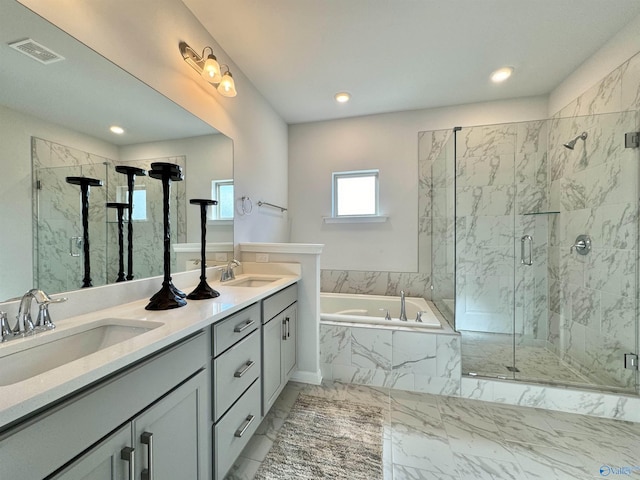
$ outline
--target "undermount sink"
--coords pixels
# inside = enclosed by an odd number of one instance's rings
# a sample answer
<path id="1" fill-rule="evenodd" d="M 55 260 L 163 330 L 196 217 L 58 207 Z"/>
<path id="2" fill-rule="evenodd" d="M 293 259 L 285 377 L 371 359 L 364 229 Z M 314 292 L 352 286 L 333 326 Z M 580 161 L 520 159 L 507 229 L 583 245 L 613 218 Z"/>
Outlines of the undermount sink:
<path id="1" fill-rule="evenodd" d="M 26 338 L 18 344 L 5 343 L 7 354 L 0 348 L 0 386 L 7 386 L 30 378 L 140 335 L 163 325 L 164 323 L 114 318 L 105 318 L 70 328 L 39 333 L 31 337 Z"/>
<path id="2" fill-rule="evenodd" d="M 280 279 L 280 277 L 246 277 L 223 283 L 223 285 L 231 286 L 246 287 L 262 287 L 270 284 Z"/>

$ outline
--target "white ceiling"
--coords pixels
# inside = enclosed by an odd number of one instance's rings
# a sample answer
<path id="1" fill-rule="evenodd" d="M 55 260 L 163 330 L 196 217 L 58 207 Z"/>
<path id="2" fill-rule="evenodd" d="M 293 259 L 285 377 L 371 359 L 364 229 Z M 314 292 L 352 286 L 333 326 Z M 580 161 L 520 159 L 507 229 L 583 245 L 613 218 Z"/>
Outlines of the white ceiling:
<path id="1" fill-rule="evenodd" d="M 393 111 L 427 108 L 547 94 L 640 12 L 640 0 L 235 0 L 183 0 L 235 63 L 288 123 L 296 123 Z M 503 85 L 490 84 L 489 73 L 505 64 L 515 67 L 515 75 Z M 338 106 L 333 95 L 344 89 L 353 95 L 350 103 Z"/>
<path id="2" fill-rule="evenodd" d="M 0 0 L 0 104 L 5 106 L 98 138 L 115 145 L 126 145 L 217 133 L 213 128 L 95 52 L 13 0 Z M 31 38 L 62 56 L 66 59 L 46 66 L 8 47 L 10 42 Z M 109 125 L 117 124 L 125 128 L 126 133 L 120 137 L 109 132 Z"/>

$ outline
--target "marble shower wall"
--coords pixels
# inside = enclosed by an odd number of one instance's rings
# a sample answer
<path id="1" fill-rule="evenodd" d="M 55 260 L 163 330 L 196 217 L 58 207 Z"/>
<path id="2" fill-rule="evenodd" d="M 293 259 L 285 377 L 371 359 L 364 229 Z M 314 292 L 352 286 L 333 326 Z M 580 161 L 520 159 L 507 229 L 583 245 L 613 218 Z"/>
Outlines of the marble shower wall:
<path id="1" fill-rule="evenodd" d="M 89 230 L 92 285 L 97 286 L 115 282 L 118 270 L 118 244 L 116 211 L 105 207 L 106 202 L 125 201 L 117 196 L 117 186 L 127 186 L 126 176 L 115 172 L 114 165 L 124 164 L 149 169 L 151 162 L 167 162 L 179 164 L 185 172 L 187 158 L 183 156 L 128 162 L 120 162 L 46 140 L 32 137 L 32 158 L 34 179 L 41 187 L 34 196 L 33 217 L 34 247 L 34 284 L 49 293 L 58 293 L 81 288 L 84 270 L 81 244 L 72 248 L 81 255 L 76 257 L 70 255 L 70 237 L 82 237 L 81 207 L 79 187 L 65 183 L 66 176 L 85 176 L 103 180 L 103 187 L 91 187 L 89 201 Z M 147 221 L 134 221 L 134 278 L 163 275 L 163 235 L 162 182 L 148 177 L 137 177 L 135 185 L 144 185 L 147 192 Z M 172 182 L 171 195 L 172 243 L 184 243 L 186 239 L 186 187 L 184 182 Z M 175 255 L 172 255 L 172 271 L 176 272 Z M 125 226 L 125 273 L 127 240 Z"/>
<path id="2" fill-rule="evenodd" d="M 547 255 L 549 214 L 547 148 L 548 121 L 529 122 L 464 128 L 457 134 L 456 145 L 456 329 L 507 334 L 517 333 L 519 342 L 544 343 L 547 336 Z M 524 234 L 532 237 L 532 266 L 525 266 L 520 263 L 521 238 Z M 529 245 L 527 241 L 525 254 L 528 258 Z"/>
<path id="3" fill-rule="evenodd" d="M 563 109 L 552 119 L 549 142 L 551 207 L 561 212 L 553 221 L 550 238 L 550 319 L 549 346 L 585 375 L 603 384 L 633 389 L 636 381 L 636 372 L 622 368 L 622 353 L 637 351 L 638 229 L 638 149 L 624 149 L 624 132 L 640 131 L 640 53 L 626 62 Z M 590 234 L 593 244 L 592 251 L 584 257 L 568 250 L 579 234 Z M 573 151 L 561 145 L 584 131 L 588 134 L 586 141 L 579 140 Z"/>
<path id="4" fill-rule="evenodd" d="M 73 246 L 74 253 L 79 252 L 80 256 L 70 256 L 70 244 L 72 236 L 82 238 L 81 203 L 80 188 L 65 181 L 67 176 L 84 176 L 104 180 L 104 187 L 91 187 L 89 197 L 89 236 L 91 252 L 91 278 L 94 286 L 106 284 L 107 242 L 105 203 L 107 199 L 106 164 L 111 163 L 110 159 L 38 138 L 32 136 L 32 159 L 34 180 L 39 187 L 33 197 L 34 267 L 34 285 L 49 293 L 55 293 L 75 290 L 81 287 L 84 270 L 82 247 Z"/>

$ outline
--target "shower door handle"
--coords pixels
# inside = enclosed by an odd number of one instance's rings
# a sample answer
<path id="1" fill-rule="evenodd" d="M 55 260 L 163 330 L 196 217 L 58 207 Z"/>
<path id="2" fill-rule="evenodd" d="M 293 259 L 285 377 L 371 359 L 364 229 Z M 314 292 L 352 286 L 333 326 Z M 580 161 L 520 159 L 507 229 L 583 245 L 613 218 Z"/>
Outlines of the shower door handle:
<path id="1" fill-rule="evenodd" d="M 80 249 L 82 246 L 82 242 L 83 240 L 81 236 L 72 236 L 69 240 L 69 255 L 72 257 L 79 257 L 81 256 Z"/>
<path id="2" fill-rule="evenodd" d="M 533 240 L 532 236 L 528 235 L 524 235 L 521 239 L 521 262 L 523 265 L 532 266 L 532 256 Z M 529 250 L 528 261 L 525 257 L 525 244 L 527 241 L 529 244 Z"/>

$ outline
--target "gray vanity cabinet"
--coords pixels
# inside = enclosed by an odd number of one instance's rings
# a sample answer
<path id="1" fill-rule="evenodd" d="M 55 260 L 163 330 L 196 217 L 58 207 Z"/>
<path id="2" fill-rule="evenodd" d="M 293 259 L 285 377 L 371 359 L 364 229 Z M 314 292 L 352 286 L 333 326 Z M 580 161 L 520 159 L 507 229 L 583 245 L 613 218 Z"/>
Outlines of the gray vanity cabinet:
<path id="1" fill-rule="evenodd" d="M 76 460 L 61 472 L 52 478 L 56 480 L 129 480 L 132 468 L 134 479 L 173 480 L 179 478 L 204 479 L 206 457 L 208 453 L 206 446 L 200 444 L 206 442 L 207 427 L 203 417 L 202 409 L 199 405 L 203 400 L 207 386 L 207 374 L 202 371 L 158 402 L 150 407 Z"/>
<path id="2" fill-rule="evenodd" d="M 262 412 L 264 417 L 269 410 L 288 381 L 295 368 L 297 360 L 297 283 L 263 300 L 263 334 L 262 339 L 263 361 L 263 399 Z"/>
<path id="3" fill-rule="evenodd" d="M 149 454 L 153 456 L 153 480 L 184 478 L 209 480 L 211 467 L 210 400 L 210 374 L 207 364 L 209 335 L 200 333 L 140 362 L 55 406 L 40 413 L 0 435 L 0 479 L 25 479 L 52 478 L 68 480 L 75 479 L 117 479 L 132 480 L 129 469 L 132 462 L 122 458 L 132 451 L 136 470 L 133 479 L 144 479 L 143 470 L 149 469 Z"/>

